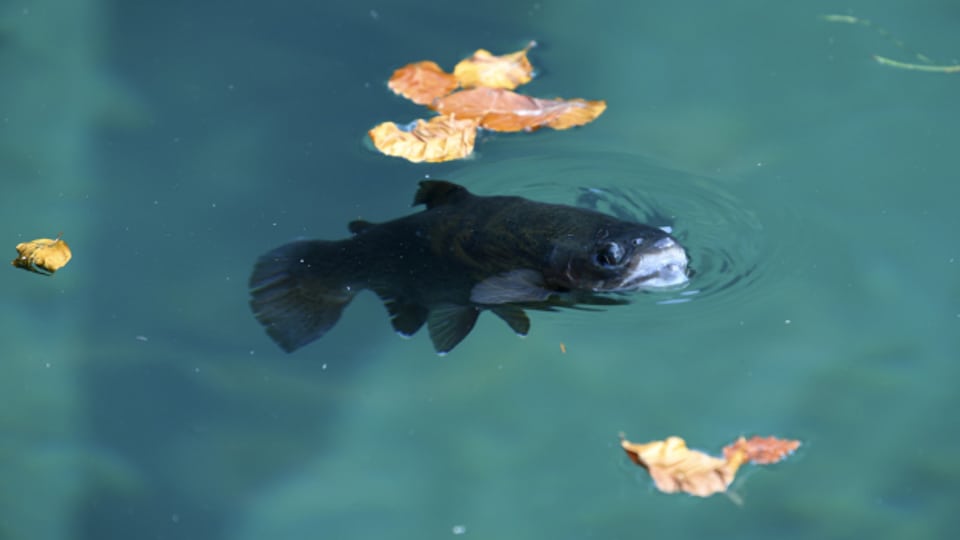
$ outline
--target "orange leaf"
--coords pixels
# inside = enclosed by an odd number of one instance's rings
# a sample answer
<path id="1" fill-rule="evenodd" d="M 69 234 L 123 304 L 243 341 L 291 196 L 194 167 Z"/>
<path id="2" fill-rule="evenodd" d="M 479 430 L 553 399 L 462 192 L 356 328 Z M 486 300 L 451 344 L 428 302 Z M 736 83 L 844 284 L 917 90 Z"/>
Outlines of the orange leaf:
<path id="1" fill-rule="evenodd" d="M 773 436 L 767 437 L 755 436 L 749 439 L 740 438 L 723 449 L 724 456 L 728 458 L 734 453 L 741 452 L 745 455 L 747 461 L 757 464 L 771 464 L 779 462 L 797 449 L 802 444 L 798 440 L 779 439 Z"/>
<path id="2" fill-rule="evenodd" d="M 72 256 L 68 245 L 59 236 L 55 239 L 42 238 L 19 244 L 15 247 L 19 255 L 11 262 L 13 266 L 44 275 L 51 275 L 68 263 Z"/>
<path id="3" fill-rule="evenodd" d="M 703 497 L 725 491 L 732 482 L 743 459 L 726 460 L 697 451 L 688 449 L 683 439 L 678 437 L 669 437 L 663 441 L 655 441 L 644 444 L 635 444 L 623 439 L 622 446 L 632 460 L 648 470 L 657 488 L 664 493 L 674 493 L 680 491 Z"/>
<path id="4" fill-rule="evenodd" d="M 484 49 L 477 50 L 472 57 L 463 60 L 456 65 L 453 73 L 460 85 L 465 88 L 481 87 L 513 89 L 532 80 L 533 68 L 527 57 L 527 51 L 537 43 L 531 42 L 523 50 L 500 56 L 496 56 Z"/>
<path id="5" fill-rule="evenodd" d="M 435 63 L 431 61 L 422 61 L 406 65 L 396 70 L 391 77 L 387 86 L 396 93 L 421 105 L 430 105 L 436 99 L 448 94 L 457 88 L 457 79 L 452 75 L 445 72 Z"/>
<path id="6" fill-rule="evenodd" d="M 588 101 L 580 99 L 566 100 L 555 100 L 534 98 L 503 89 L 481 88 L 462 91 L 437 99 L 432 106 L 440 113 L 465 118 L 474 118 L 479 120 L 480 126 L 490 130 L 507 132 L 522 131 L 532 131 L 544 126 L 556 129 L 564 129 L 589 123 L 599 116 L 606 108 L 605 101 Z"/>
<path id="7" fill-rule="evenodd" d="M 477 121 L 470 119 L 465 120 L 446 116 L 437 116 L 428 121 L 416 120 L 413 126 L 403 128 L 392 122 L 385 122 L 371 129 L 368 133 L 375 147 L 384 154 L 404 158 L 412 162 L 440 162 L 463 158 L 471 153 L 474 146 L 477 128 Z"/>

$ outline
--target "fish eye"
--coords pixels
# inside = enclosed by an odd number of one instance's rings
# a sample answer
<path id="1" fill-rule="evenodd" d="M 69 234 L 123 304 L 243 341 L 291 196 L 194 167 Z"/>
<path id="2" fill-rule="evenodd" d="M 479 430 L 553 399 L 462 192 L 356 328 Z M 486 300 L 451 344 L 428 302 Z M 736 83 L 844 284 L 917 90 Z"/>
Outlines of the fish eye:
<path id="1" fill-rule="evenodd" d="M 624 249 L 620 244 L 613 242 L 609 242 L 600 247 L 600 248 L 595 255 L 595 260 L 600 266 L 607 267 L 616 266 L 622 263 L 624 254 Z"/>

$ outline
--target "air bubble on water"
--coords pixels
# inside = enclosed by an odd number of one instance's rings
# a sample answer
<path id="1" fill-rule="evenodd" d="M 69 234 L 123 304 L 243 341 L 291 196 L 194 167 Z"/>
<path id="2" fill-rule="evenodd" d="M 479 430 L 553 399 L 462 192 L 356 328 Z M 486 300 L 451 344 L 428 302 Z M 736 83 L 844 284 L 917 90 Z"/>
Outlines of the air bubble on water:
<path id="1" fill-rule="evenodd" d="M 452 533 L 455 535 L 462 535 L 466 533 L 466 526 L 464 525 L 454 525 L 452 528 Z"/>

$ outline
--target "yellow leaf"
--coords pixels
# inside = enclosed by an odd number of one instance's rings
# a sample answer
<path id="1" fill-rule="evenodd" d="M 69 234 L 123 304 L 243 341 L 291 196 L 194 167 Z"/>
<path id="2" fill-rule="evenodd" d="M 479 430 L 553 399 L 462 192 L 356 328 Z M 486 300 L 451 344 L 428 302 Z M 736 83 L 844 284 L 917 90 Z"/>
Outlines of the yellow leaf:
<path id="1" fill-rule="evenodd" d="M 744 460 L 744 453 L 738 452 L 729 459 L 717 458 L 701 452 L 688 449 L 683 439 L 678 437 L 669 437 L 663 441 L 655 441 L 644 444 L 636 444 L 623 439 L 622 446 L 633 461 L 647 469 L 659 490 L 666 493 L 684 492 L 703 497 L 725 491 L 735 477 L 737 470 Z"/>
<path id="2" fill-rule="evenodd" d="M 621 445 L 632 461 L 648 470 L 657 488 L 664 493 L 684 492 L 697 496 L 704 497 L 726 491 L 734 479 L 739 467 L 748 462 L 760 465 L 776 463 L 795 451 L 802 443 L 794 440 L 755 436 L 749 439 L 741 437 L 723 449 L 723 458 L 715 457 L 699 451 L 688 449 L 684 440 L 679 437 L 672 436 L 662 441 L 654 441 L 642 444 L 632 443 L 621 436 Z"/>
<path id="3" fill-rule="evenodd" d="M 16 248 L 18 255 L 12 262 L 13 266 L 44 275 L 51 275 L 68 263 L 72 256 L 68 245 L 59 236 L 55 239 L 42 238 L 18 244 Z"/>
<path id="4" fill-rule="evenodd" d="M 406 159 L 412 162 L 441 162 L 463 158 L 471 153 L 474 146 L 478 122 L 471 119 L 461 119 L 441 115 L 426 121 L 418 119 L 410 129 L 402 128 L 392 122 L 384 122 L 373 128 L 368 133 L 375 147 L 385 154 Z"/>
<path id="5" fill-rule="evenodd" d="M 522 50 L 501 56 L 497 56 L 484 49 L 479 49 L 469 58 L 463 60 L 454 67 L 454 75 L 461 86 L 465 88 L 479 87 L 502 88 L 511 90 L 532 80 L 533 68 L 527 57 L 527 51 L 537 43 L 531 42 Z"/>

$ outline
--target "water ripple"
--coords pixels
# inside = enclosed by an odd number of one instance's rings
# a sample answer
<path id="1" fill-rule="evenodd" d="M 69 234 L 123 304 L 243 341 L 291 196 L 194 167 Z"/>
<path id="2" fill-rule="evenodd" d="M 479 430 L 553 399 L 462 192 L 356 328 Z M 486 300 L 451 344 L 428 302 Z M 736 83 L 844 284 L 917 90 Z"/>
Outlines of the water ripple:
<path id="1" fill-rule="evenodd" d="M 722 309 L 731 302 L 743 302 L 757 295 L 757 282 L 767 275 L 772 253 L 761 222 L 750 208 L 733 193 L 730 182 L 689 173 L 662 166 L 647 158 L 627 154 L 585 151 L 573 151 L 555 155 L 530 155 L 493 162 L 474 163 L 450 176 L 452 180 L 462 183 L 478 194 L 513 194 L 537 200 L 591 207 L 607 213 L 657 226 L 671 227 L 672 232 L 688 250 L 694 274 L 688 287 L 678 291 L 645 294 L 634 299 L 637 303 L 666 305 L 694 303 L 702 310 Z"/>

